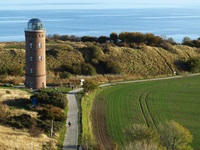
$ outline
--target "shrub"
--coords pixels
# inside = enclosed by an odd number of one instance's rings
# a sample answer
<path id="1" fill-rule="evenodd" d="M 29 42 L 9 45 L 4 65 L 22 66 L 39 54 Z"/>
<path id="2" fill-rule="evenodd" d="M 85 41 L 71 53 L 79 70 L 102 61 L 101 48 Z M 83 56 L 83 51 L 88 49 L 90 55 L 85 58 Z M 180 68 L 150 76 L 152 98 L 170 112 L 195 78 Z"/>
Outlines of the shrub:
<path id="1" fill-rule="evenodd" d="M 61 93 L 54 91 L 40 91 L 39 93 L 32 96 L 31 95 L 31 100 L 33 97 L 36 98 L 38 103 L 41 104 L 52 105 L 60 108 L 63 109 L 67 106 L 67 99 L 65 95 Z"/>
<path id="2" fill-rule="evenodd" d="M 192 143 L 193 136 L 191 134 L 188 129 L 187 129 L 180 124 L 174 121 L 169 121 L 167 122 L 158 126 L 158 130 L 160 137 L 161 144 L 166 147 L 167 150 L 190 150 L 194 149 L 190 146 L 190 143 Z"/>
<path id="3" fill-rule="evenodd" d="M 188 71 L 195 72 L 200 72 L 200 58 L 191 58 L 187 61 L 187 65 Z"/>
<path id="4" fill-rule="evenodd" d="M 11 94 L 11 91 L 7 90 L 6 89 L 6 94 Z"/>
<path id="5" fill-rule="evenodd" d="M 114 62 L 107 62 L 106 65 L 107 72 L 111 74 L 121 74 L 123 70 L 122 71 L 121 67 Z"/>
<path id="6" fill-rule="evenodd" d="M 57 107 L 55 107 L 51 105 L 48 105 L 46 106 L 40 110 L 38 112 L 39 118 L 42 120 L 50 120 L 61 121 L 61 122 L 65 121 L 66 117 L 66 115 L 65 115 L 63 110 Z"/>
<path id="7" fill-rule="evenodd" d="M 117 43 L 118 35 L 116 32 L 112 32 L 110 35 L 110 39 L 115 43 Z"/>
<path id="8" fill-rule="evenodd" d="M 96 89 L 97 87 L 98 89 L 98 85 L 95 81 L 91 80 L 86 80 L 83 85 L 83 87 L 86 93 L 87 92 L 92 91 Z"/>
<path id="9" fill-rule="evenodd" d="M 29 128 L 34 125 L 36 124 L 36 120 L 29 115 L 27 114 L 23 114 L 19 116 L 13 116 L 9 118 L 6 120 L 6 124 L 19 129 L 24 128 Z"/>
<path id="10" fill-rule="evenodd" d="M 42 131 L 38 128 L 35 126 L 33 126 L 29 128 L 28 131 L 30 135 L 30 136 L 35 137 L 39 137 L 42 133 Z"/>
<path id="11" fill-rule="evenodd" d="M 37 127 L 35 128 L 38 128 L 42 133 L 42 131 L 46 133 L 47 134 L 51 133 L 50 132 L 52 121 L 53 120 L 38 120 L 37 123 Z M 55 132 L 60 131 L 60 130 L 63 126 L 64 124 L 65 126 L 65 122 L 53 121 L 53 131 Z"/>
<path id="12" fill-rule="evenodd" d="M 0 103 L 0 123 L 4 123 L 6 119 L 10 116 L 10 112 L 8 107 L 7 106 Z"/>
<path id="13" fill-rule="evenodd" d="M 87 75 L 96 75 L 97 74 L 95 69 L 92 65 L 88 64 L 82 64 L 82 74 Z"/>
<path id="14" fill-rule="evenodd" d="M 70 78 L 71 74 L 69 72 L 65 71 L 60 73 L 60 78 L 63 79 Z"/>

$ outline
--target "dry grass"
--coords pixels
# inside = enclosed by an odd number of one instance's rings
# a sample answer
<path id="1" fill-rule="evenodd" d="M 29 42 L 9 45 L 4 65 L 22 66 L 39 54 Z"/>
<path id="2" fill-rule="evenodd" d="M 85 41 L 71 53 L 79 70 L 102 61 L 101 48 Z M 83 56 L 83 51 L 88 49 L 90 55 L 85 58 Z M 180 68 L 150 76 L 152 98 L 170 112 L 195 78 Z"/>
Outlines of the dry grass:
<path id="1" fill-rule="evenodd" d="M 42 149 L 42 145 L 44 145 L 49 142 L 51 142 L 54 146 L 53 145 L 54 148 L 52 149 L 55 149 L 55 141 L 51 141 L 51 139 L 47 137 L 47 136 L 43 134 L 39 137 L 35 138 L 30 136 L 27 130 L 20 130 L 14 129 L 10 127 L 0 126 L 0 150 L 28 150 L 26 149 L 34 150 L 38 150 Z M 5 101 L 8 100 L 13 100 L 21 98 L 30 98 L 30 94 L 25 91 L 23 91 L 16 89 L 0 89 L 0 103 Z M 13 115 L 28 114 L 32 116 L 32 117 L 36 117 L 36 112 L 33 112 L 22 109 L 16 109 L 12 108 L 10 111 L 12 116 Z"/>
<path id="2" fill-rule="evenodd" d="M 45 135 L 44 134 L 39 137 L 35 138 L 31 137 L 28 132 L 20 130 L 18 130 L 2 126 L 0 126 L 0 149 L 3 150 L 29 150 L 27 149 L 34 150 L 38 150 L 42 149 L 42 145 L 43 145 L 51 140 Z M 55 142 L 54 140 L 53 142 Z"/>
<path id="3" fill-rule="evenodd" d="M 4 76 L 0 76 L 0 83 L 6 83 L 17 84 L 24 83 L 25 79 L 25 77 L 23 76 L 11 76 L 8 75 Z"/>
<path id="4" fill-rule="evenodd" d="M 0 103 L 5 101 L 10 100 L 12 101 L 13 99 L 13 101 L 17 99 L 30 99 L 30 94 L 28 92 L 16 89 L 17 90 L 13 89 L 0 89 Z M 13 109 L 13 107 L 11 112 L 10 110 L 11 116 L 24 114 L 28 114 L 32 116 L 32 117 L 36 117 L 37 113 L 32 111 L 28 111 L 24 109 Z"/>
<path id="5" fill-rule="evenodd" d="M 8 99 L 24 98 L 30 98 L 30 94 L 25 91 L 20 90 L 16 89 L 17 90 L 13 89 L 0 89 L 0 102 L 4 101 Z M 7 93 L 8 90 L 10 93 Z"/>

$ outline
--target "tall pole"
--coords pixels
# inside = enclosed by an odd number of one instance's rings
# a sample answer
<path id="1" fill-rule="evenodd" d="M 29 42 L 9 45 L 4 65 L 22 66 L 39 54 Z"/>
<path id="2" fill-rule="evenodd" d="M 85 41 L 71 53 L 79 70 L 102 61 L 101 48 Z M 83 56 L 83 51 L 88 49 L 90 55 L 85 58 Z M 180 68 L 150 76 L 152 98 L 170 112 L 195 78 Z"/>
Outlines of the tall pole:
<path id="1" fill-rule="evenodd" d="M 50 136 L 52 139 L 53 135 L 53 121 L 52 119 L 51 125 L 51 129 L 50 132 L 51 130 Z"/>

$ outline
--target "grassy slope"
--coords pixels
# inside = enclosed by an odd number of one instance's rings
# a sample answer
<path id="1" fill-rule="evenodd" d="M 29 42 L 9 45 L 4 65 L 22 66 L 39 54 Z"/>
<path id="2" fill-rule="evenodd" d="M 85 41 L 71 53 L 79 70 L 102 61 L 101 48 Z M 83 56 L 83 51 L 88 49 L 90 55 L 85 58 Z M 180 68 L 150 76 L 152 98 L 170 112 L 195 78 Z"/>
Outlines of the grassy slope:
<path id="1" fill-rule="evenodd" d="M 142 106 L 145 107 L 144 102 L 145 99 L 148 106 L 150 114 L 153 116 L 156 126 L 161 120 L 161 122 L 172 119 L 182 124 L 189 129 L 194 136 L 193 145 L 196 149 L 200 147 L 199 141 L 200 129 L 200 110 L 198 109 L 200 106 L 200 96 L 199 92 L 200 88 L 199 76 L 195 77 L 177 79 L 158 81 L 153 81 L 149 82 L 120 85 L 114 87 L 110 87 L 100 93 L 97 97 L 97 99 L 102 98 L 106 98 L 107 102 L 107 114 L 106 114 L 109 133 L 115 142 L 119 143 L 119 145 L 123 145 L 126 139 L 123 135 L 123 129 L 132 124 L 137 123 L 145 123 L 139 103 L 140 97 L 142 97 Z M 151 119 L 148 115 L 147 109 L 145 109 L 144 112 L 150 125 L 153 126 Z"/>
<path id="2" fill-rule="evenodd" d="M 43 134 L 42 136 L 35 138 L 31 137 L 28 132 L 28 131 L 23 130 L 23 131 L 8 127 L 0 126 L 0 149 L 17 149 L 26 150 L 27 148 L 34 149 L 42 149 L 42 145 L 50 141 L 50 138 Z M 6 101 L 9 100 L 13 101 L 17 98 L 29 98 L 30 96 L 30 94 L 25 91 L 15 89 L 1 88 L 0 89 L 0 102 Z M 36 117 L 36 112 L 34 112 L 28 111 L 24 109 L 20 109 L 13 107 L 12 107 L 11 111 L 11 115 L 13 115 L 28 114 L 32 116 L 32 117 Z M 7 94 L 6 91 L 10 91 L 10 94 Z"/>
<path id="3" fill-rule="evenodd" d="M 75 63 L 80 65 L 84 63 L 88 63 L 84 58 L 83 54 L 82 54 L 80 49 L 90 47 L 87 45 L 97 45 L 102 51 L 102 61 L 106 63 L 111 62 L 115 64 L 120 68 L 123 73 L 128 74 L 144 76 L 146 77 L 151 76 L 156 76 L 169 74 L 173 74 L 174 70 L 178 71 L 182 71 L 174 62 L 185 61 L 189 59 L 187 58 L 200 56 L 199 50 L 196 48 L 192 48 L 187 46 L 179 45 L 174 45 L 170 51 L 165 50 L 161 48 L 145 46 L 140 49 L 136 49 L 125 47 L 110 46 L 109 44 L 105 44 L 101 45 L 92 43 L 74 42 L 65 41 L 67 42 L 47 43 L 47 61 L 48 79 L 50 80 L 54 73 L 54 69 L 58 68 L 62 65 L 67 65 L 65 64 L 71 65 Z M 0 43 L 0 68 L 15 68 L 20 67 L 24 68 L 25 62 L 25 52 L 23 49 L 23 43 Z"/>

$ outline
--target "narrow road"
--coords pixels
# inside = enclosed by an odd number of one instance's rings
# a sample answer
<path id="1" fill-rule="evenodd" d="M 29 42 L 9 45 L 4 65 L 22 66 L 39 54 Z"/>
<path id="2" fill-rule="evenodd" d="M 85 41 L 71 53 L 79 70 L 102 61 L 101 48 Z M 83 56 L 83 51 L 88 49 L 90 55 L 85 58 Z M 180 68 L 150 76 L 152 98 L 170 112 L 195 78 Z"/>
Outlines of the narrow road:
<path id="1" fill-rule="evenodd" d="M 126 81 L 118 82 L 108 83 L 100 85 L 99 87 L 103 87 L 115 85 L 120 84 L 131 83 L 144 82 L 153 81 L 160 80 L 164 80 L 173 79 L 186 77 L 199 76 L 200 74 L 200 73 L 194 73 L 196 74 L 192 74 L 180 75 L 167 77 L 159 78 L 146 79 L 138 80 Z"/>
<path id="2" fill-rule="evenodd" d="M 66 133 L 63 145 L 63 150 L 77 150 L 78 140 L 78 108 L 76 98 L 76 93 L 82 90 L 82 88 L 81 88 L 71 91 L 67 94 L 68 104 L 68 116 L 67 120 L 66 125 L 67 130 Z M 71 122 L 71 126 L 69 128 L 68 124 L 69 120 Z"/>

